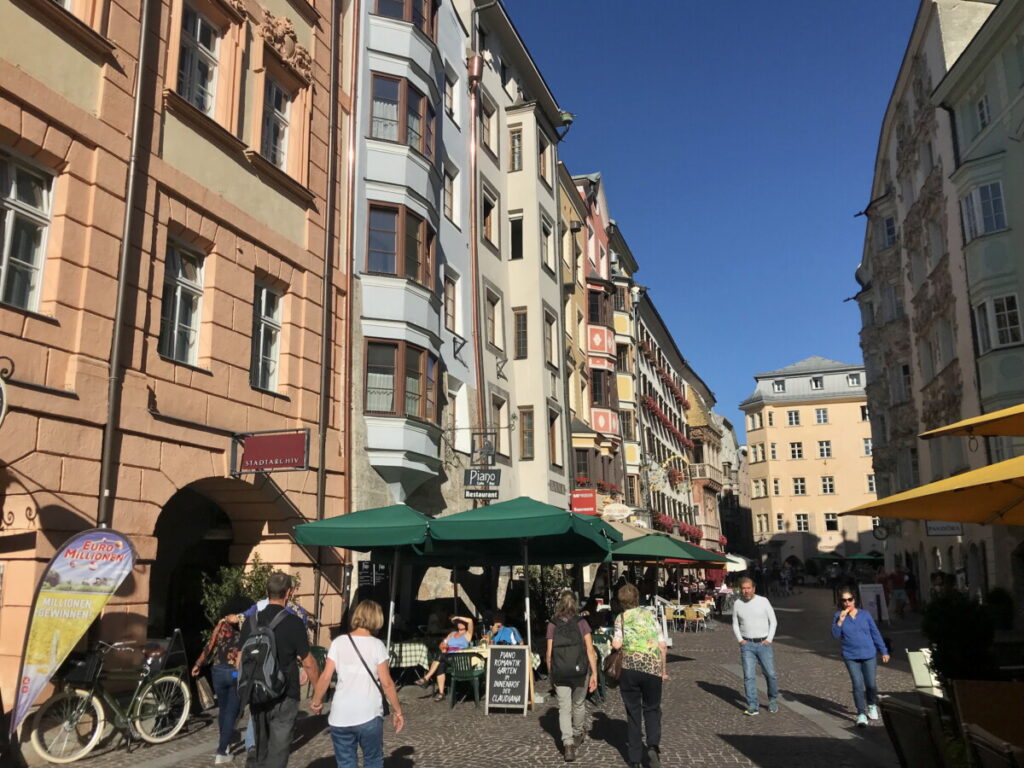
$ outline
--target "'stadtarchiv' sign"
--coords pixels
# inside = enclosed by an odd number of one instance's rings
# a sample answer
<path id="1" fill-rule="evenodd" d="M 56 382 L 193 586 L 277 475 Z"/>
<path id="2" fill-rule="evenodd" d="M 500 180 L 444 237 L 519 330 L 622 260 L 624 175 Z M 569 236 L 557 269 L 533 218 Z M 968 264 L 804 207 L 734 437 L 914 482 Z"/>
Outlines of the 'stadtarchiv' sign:
<path id="1" fill-rule="evenodd" d="M 963 535 L 963 524 L 958 522 L 934 521 L 926 521 L 926 532 L 928 536 L 958 536 Z"/>
<path id="2" fill-rule="evenodd" d="M 296 432 L 253 434 L 242 436 L 242 454 L 238 466 L 237 473 L 269 472 L 284 470 L 307 469 L 308 463 L 309 429 Z"/>
<path id="3" fill-rule="evenodd" d="M 466 488 L 464 492 L 464 499 L 471 499 L 494 500 L 499 499 L 499 493 L 498 489 L 470 489 Z"/>
<path id="4" fill-rule="evenodd" d="M 501 470 L 497 469 L 493 469 L 472 468 L 464 470 L 464 484 L 467 486 L 495 486 L 500 484 Z"/>
<path id="5" fill-rule="evenodd" d="M 522 708 L 524 716 L 532 700 L 532 672 L 529 648 L 523 644 L 516 646 L 491 646 L 487 660 L 485 692 L 485 715 L 491 707 L 516 709 Z"/>

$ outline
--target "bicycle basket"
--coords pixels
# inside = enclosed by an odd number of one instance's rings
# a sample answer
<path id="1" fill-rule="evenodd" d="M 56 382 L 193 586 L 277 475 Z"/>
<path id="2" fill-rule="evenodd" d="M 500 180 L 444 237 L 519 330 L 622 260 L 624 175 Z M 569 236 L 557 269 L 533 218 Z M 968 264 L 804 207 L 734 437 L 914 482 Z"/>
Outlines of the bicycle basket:
<path id="1" fill-rule="evenodd" d="M 97 653 L 90 653 L 72 652 L 58 669 L 56 676 L 67 683 L 84 686 L 91 686 L 97 679 L 102 663 L 101 655 Z"/>
<path id="2" fill-rule="evenodd" d="M 187 659 L 184 649 L 184 644 L 179 630 L 175 629 L 172 637 L 157 639 L 148 639 L 142 648 L 144 665 L 149 669 L 152 675 L 167 669 L 181 667 L 187 667 Z"/>

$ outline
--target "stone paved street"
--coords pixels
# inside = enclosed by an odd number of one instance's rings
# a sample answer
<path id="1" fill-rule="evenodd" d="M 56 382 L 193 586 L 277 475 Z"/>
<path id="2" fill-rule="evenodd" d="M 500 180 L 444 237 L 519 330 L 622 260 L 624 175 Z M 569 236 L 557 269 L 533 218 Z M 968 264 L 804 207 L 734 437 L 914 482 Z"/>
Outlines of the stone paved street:
<path id="1" fill-rule="evenodd" d="M 796 766 L 840 768 L 896 766 L 896 761 L 880 721 L 865 729 L 855 729 L 848 678 L 828 629 L 831 612 L 831 592 L 815 588 L 774 602 L 781 622 L 775 649 L 783 698 L 781 712 L 772 715 L 763 707 L 758 718 L 742 716 L 739 655 L 729 627 L 718 621 L 710 632 L 675 633 L 664 705 L 662 753 L 665 766 L 754 766 L 788 768 Z M 409 685 L 400 691 L 407 719 L 406 729 L 397 737 L 387 728 L 385 742 L 388 768 L 432 768 L 467 763 L 474 768 L 563 764 L 557 745 L 557 712 L 550 697 L 531 714 L 484 714 L 469 701 L 457 704 L 455 710 L 433 702 L 423 690 Z M 138 747 L 130 756 L 123 748 L 111 748 L 79 764 L 90 768 L 113 768 L 142 765 L 152 768 L 185 768 L 212 765 L 216 723 L 196 720 L 188 734 L 166 745 Z M 591 728 L 576 765 L 587 767 L 624 765 L 625 719 L 618 692 L 611 692 L 604 706 L 589 708 Z M 882 630 L 895 645 L 894 662 L 878 671 L 881 692 L 911 690 L 912 682 L 903 648 L 919 646 L 915 617 Z M 294 768 L 328 768 L 335 763 L 323 718 L 303 718 L 290 765 Z"/>

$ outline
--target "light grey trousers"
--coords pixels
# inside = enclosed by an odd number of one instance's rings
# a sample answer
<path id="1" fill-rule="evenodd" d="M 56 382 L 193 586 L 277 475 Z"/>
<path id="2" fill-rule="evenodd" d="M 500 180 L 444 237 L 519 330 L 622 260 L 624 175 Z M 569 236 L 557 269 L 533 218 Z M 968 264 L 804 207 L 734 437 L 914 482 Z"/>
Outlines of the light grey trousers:
<path id="1" fill-rule="evenodd" d="M 557 696 L 559 713 L 559 723 L 563 744 L 568 744 L 572 742 L 576 734 L 585 731 L 585 702 L 587 691 L 587 680 L 580 685 L 575 687 L 557 685 L 555 688 Z"/>

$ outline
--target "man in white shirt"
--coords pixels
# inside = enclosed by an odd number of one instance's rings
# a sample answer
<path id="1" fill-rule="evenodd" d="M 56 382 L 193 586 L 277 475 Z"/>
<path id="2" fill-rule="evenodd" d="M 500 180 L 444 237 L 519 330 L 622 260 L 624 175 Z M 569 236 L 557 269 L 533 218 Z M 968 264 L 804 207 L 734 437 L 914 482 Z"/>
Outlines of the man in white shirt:
<path id="1" fill-rule="evenodd" d="M 760 665 L 766 680 L 769 700 L 768 711 L 774 713 L 778 711 L 778 686 L 772 644 L 777 627 L 777 621 L 772 605 L 767 598 L 756 595 L 753 581 L 749 577 L 740 581 L 740 599 L 733 604 L 733 632 L 740 646 L 747 704 L 744 714 L 752 717 L 759 713 L 759 705 L 756 678 L 757 665 Z"/>

